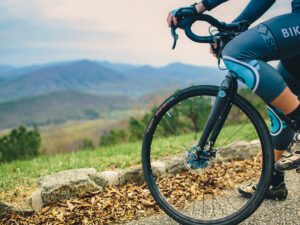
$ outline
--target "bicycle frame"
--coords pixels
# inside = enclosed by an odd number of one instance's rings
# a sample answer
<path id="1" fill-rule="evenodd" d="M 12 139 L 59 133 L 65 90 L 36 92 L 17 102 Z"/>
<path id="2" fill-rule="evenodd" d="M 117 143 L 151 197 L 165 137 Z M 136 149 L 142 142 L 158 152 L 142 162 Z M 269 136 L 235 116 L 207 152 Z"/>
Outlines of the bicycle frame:
<path id="1" fill-rule="evenodd" d="M 232 105 L 231 100 L 237 93 L 238 86 L 236 78 L 229 72 L 225 79 L 223 80 L 221 84 L 214 104 L 204 128 L 202 135 L 198 143 L 198 149 L 201 151 L 204 150 L 205 146 L 208 145 L 208 150 L 212 148 L 222 128 L 231 109 Z M 281 112 L 276 112 L 281 120 L 285 121 L 287 125 L 288 125 L 298 133 L 296 124 L 293 121 L 280 111 Z M 275 111 L 275 107 L 269 104 L 267 105 Z M 201 154 L 200 151 L 198 157 Z"/>
<path id="2" fill-rule="evenodd" d="M 229 72 L 225 79 L 221 83 L 215 102 L 212 109 L 204 128 L 200 139 L 198 143 L 199 150 L 203 150 L 208 143 L 210 149 L 214 144 L 223 126 L 232 106 L 231 99 L 236 95 L 237 91 L 237 79 Z"/>

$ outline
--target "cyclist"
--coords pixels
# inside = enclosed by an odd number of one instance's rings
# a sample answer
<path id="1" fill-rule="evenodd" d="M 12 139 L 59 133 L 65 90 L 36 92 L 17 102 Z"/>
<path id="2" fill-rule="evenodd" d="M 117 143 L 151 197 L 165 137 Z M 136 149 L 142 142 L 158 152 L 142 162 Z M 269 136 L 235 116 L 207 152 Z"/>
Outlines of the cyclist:
<path id="1" fill-rule="evenodd" d="M 222 58 L 228 70 L 254 92 L 260 96 L 263 100 L 276 108 L 276 110 L 266 107 L 271 121 L 271 127 L 270 131 L 275 150 L 275 168 L 270 189 L 266 197 L 273 199 L 286 199 L 287 195 L 287 189 L 284 180 L 284 170 L 294 169 L 300 167 L 300 144 L 295 137 L 294 131 L 283 121 L 280 120 L 277 114 L 280 110 L 294 121 L 300 130 L 300 106 L 298 98 L 295 95 L 300 96 L 300 71 L 296 62 L 300 63 L 300 0 L 291 0 L 292 13 L 281 15 L 270 19 L 244 32 L 229 42 L 222 51 Z M 245 9 L 233 22 L 247 20 L 252 23 L 265 13 L 276 0 L 251 0 Z M 178 11 L 185 10 L 189 10 L 193 14 L 201 13 L 210 10 L 228 0 L 203 0 L 190 6 L 177 9 L 169 13 L 167 20 L 169 27 L 174 23 L 176 25 L 178 21 L 177 15 Z M 247 185 L 241 185 L 238 191 L 243 195 L 249 197 L 255 192 L 257 183 L 252 183 Z M 281 59 L 277 71 L 266 62 L 268 61 Z M 219 46 L 214 45 L 215 48 Z"/>

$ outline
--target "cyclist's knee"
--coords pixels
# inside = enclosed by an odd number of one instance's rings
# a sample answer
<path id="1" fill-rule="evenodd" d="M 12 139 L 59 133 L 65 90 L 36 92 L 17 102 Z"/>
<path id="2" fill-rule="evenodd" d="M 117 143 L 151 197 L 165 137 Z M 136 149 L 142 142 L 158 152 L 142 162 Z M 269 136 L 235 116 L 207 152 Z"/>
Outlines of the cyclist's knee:
<path id="1" fill-rule="evenodd" d="M 244 60 L 242 59 L 245 58 L 245 54 L 243 48 L 245 47 L 238 45 L 237 40 L 236 42 L 234 38 L 233 40 L 228 43 L 223 50 L 222 53 L 223 56 L 229 57 L 240 60 Z"/>
<path id="2" fill-rule="evenodd" d="M 259 79 L 257 69 L 258 71 L 259 67 L 257 60 L 251 59 L 248 55 L 246 50 L 241 46 L 239 46 L 241 42 L 234 39 L 226 45 L 222 52 L 223 58 L 224 63 L 229 71 L 242 82 L 248 87 L 255 92 L 258 86 Z"/>

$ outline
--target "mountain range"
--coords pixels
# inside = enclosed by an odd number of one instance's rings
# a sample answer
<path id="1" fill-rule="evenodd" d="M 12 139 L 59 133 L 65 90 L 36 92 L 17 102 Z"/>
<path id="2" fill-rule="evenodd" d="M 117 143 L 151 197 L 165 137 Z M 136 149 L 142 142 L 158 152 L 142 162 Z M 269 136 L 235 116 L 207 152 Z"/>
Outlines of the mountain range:
<path id="1" fill-rule="evenodd" d="M 126 110 L 130 109 L 135 101 L 125 96 L 102 96 L 74 91 L 61 91 L 48 94 L 45 94 L 32 97 L 28 97 L 16 100 L 0 103 L 0 129 L 15 127 L 22 124 L 28 126 L 39 125 L 39 126 L 52 124 L 55 123 L 62 123 L 71 120 L 89 120 L 106 117 L 104 114 L 115 110 Z"/>
<path id="2" fill-rule="evenodd" d="M 106 61 L 78 60 L 76 61 L 67 61 L 21 67 L 15 67 L 7 65 L 0 65 L 0 129 L 11 128 L 22 124 L 27 126 L 31 126 L 35 124 L 40 126 L 55 123 L 62 123 L 69 120 L 87 120 L 99 118 L 104 118 L 105 113 L 116 110 L 127 110 L 137 103 L 142 106 L 147 104 L 151 104 L 151 96 L 164 92 L 169 92 L 175 89 L 186 87 L 193 84 L 219 84 L 224 77 L 225 73 L 215 68 L 211 67 L 195 66 L 178 63 L 171 64 L 161 67 L 155 67 L 147 65 L 137 65 L 117 63 L 113 63 Z"/>
<path id="3" fill-rule="evenodd" d="M 112 63 L 105 61 L 78 60 L 76 61 L 61 62 L 17 68 L 9 66 L 0 66 L 0 101 L 5 101 L 55 92 L 70 90 L 89 93 L 105 95 L 125 95 L 129 97 L 138 97 L 156 90 L 163 89 L 181 88 L 193 84 L 219 84 L 224 77 L 225 73 L 214 67 L 195 66 L 178 63 L 174 63 L 161 67 L 156 67 L 145 65 L 141 66 L 128 64 Z"/>

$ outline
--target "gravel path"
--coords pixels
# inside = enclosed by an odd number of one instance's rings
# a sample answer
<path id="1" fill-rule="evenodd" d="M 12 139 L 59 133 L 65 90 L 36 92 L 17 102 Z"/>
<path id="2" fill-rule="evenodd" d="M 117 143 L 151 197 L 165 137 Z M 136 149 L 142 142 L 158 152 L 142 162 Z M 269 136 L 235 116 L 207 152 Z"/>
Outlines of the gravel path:
<path id="1" fill-rule="evenodd" d="M 265 200 L 256 212 L 249 218 L 241 224 L 245 225 L 252 224 L 258 225 L 262 224 L 275 225 L 300 225 L 300 174 L 298 174 L 294 171 L 290 171 L 286 173 L 286 182 L 289 192 L 287 200 L 283 201 L 277 201 Z M 146 225 L 151 224 L 156 225 L 172 225 L 179 224 L 174 221 L 164 214 L 159 216 L 154 216 L 142 219 L 125 224 L 128 225 Z M 221 205 L 229 208 L 234 207 L 234 204 L 239 203 L 244 199 L 237 197 L 233 200 L 230 196 L 230 201 L 228 198 L 221 197 L 217 199 Z M 204 207 L 209 211 L 211 211 L 208 206 Z"/>

